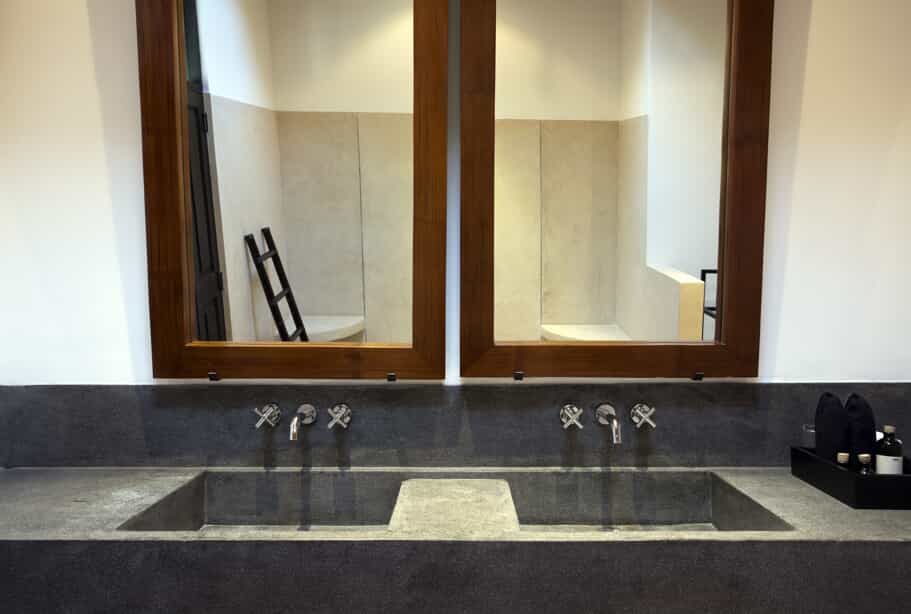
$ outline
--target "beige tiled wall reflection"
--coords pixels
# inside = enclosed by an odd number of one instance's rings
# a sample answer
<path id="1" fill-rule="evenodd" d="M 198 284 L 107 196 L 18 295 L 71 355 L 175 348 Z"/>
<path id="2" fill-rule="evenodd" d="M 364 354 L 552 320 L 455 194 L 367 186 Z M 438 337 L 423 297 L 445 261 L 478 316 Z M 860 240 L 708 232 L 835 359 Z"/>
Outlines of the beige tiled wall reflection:
<path id="1" fill-rule="evenodd" d="M 537 340 L 541 338 L 541 324 L 603 324 L 614 322 L 616 251 L 617 145 L 617 122 L 510 120 L 496 121 L 495 162 L 495 338 L 500 341 Z"/>
<path id="2" fill-rule="evenodd" d="M 364 315 L 366 341 L 408 343 L 412 334 L 413 167 L 413 116 L 405 114 L 374 114 L 273 112 L 228 100 L 213 100 L 216 127 L 217 161 L 233 340 L 274 340 L 272 320 L 242 242 L 243 234 L 272 226 L 303 315 Z M 495 193 L 495 338 L 500 341 L 541 340 L 541 324 L 617 324 L 633 339 L 677 339 L 685 327 L 684 287 L 674 275 L 646 266 L 647 147 L 648 123 L 644 116 L 621 122 L 498 120 L 496 124 Z M 698 294 L 698 288 L 689 288 L 688 296 Z"/>
<path id="3" fill-rule="evenodd" d="M 363 315 L 364 304 L 362 228 L 357 116 L 351 113 L 278 112 L 278 122 L 280 139 L 282 190 L 285 227 L 281 235 L 285 237 L 286 253 L 284 261 L 301 313 L 316 315 Z"/>
<path id="4" fill-rule="evenodd" d="M 413 116 L 409 114 L 358 114 L 361 199 L 363 212 L 365 312 L 365 341 L 410 343 L 412 339 L 413 189 Z"/>
<path id="5" fill-rule="evenodd" d="M 276 242 L 281 250 L 288 244 L 282 232 L 284 228 L 278 128 L 275 113 L 270 110 L 213 95 L 210 100 L 214 142 L 212 162 L 213 182 L 217 189 L 217 207 L 221 224 L 221 237 L 224 261 L 222 267 L 225 277 L 229 339 L 235 341 L 273 340 L 274 326 L 257 274 L 250 261 L 243 237 L 252 232 L 261 244 L 260 229 L 269 225 L 276 234 Z"/>
<path id="6" fill-rule="evenodd" d="M 541 308 L 541 162 L 540 149 L 541 127 L 539 120 L 498 120 L 496 124 L 495 147 L 495 216 L 494 225 L 495 339 L 499 341 L 536 340 L 540 338 Z"/>
<path id="7" fill-rule="evenodd" d="M 614 282 L 616 261 L 617 135 L 617 122 L 543 121 L 542 126 L 541 150 L 542 235 L 542 321 L 547 324 L 596 324 L 614 321 Z"/>
<path id="8" fill-rule="evenodd" d="M 409 114 L 365 114 L 285 112 L 279 114 L 284 204 L 289 236 L 294 237 L 295 246 L 289 250 L 288 269 L 303 313 L 318 315 L 361 315 L 365 316 L 365 341 L 409 343 L 412 336 L 413 159 L 413 116 Z"/>

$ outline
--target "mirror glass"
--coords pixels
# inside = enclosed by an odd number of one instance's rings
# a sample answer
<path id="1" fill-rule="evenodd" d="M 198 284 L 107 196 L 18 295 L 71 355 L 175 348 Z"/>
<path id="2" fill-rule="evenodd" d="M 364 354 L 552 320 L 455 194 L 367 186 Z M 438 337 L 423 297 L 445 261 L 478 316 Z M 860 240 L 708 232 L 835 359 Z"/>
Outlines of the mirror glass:
<path id="1" fill-rule="evenodd" d="M 728 30 L 728 0 L 498 0 L 496 39 L 494 283 L 495 304 L 494 341 L 713 341 L 714 329 Z"/>
<path id="2" fill-rule="evenodd" d="M 185 0 L 188 124 L 196 304 L 197 339 L 242 342 L 371 342 L 411 344 L 412 338 L 413 166 L 413 0 Z"/>

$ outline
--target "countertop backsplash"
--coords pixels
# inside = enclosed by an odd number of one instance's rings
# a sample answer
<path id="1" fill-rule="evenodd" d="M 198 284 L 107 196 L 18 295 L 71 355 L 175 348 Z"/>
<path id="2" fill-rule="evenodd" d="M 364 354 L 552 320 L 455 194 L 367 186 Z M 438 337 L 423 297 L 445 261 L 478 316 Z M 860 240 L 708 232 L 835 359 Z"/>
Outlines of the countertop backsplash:
<path id="1" fill-rule="evenodd" d="M 811 422 L 819 394 L 828 390 L 845 399 L 853 391 L 865 396 L 873 406 L 879 427 L 886 421 L 896 424 L 900 433 L 911 427 L 911 384 L 794 384 L 723 382 L 664 383 L 648 382 L 606 384 L 513 384 L 446 386 L 437 384 L 301 385 L 250 385 L 227 383 L 205 385 L 0 387 L 0 460 L 4 466 L 453 466 L 783 466 L 789 463 L 788 447 L 800 442 L 802 424 Z M 615 406 L 621 422 L 622 444 L 611 444 L 610 429 L 597 423 L 593 407 L 603 401 Z M 289 426 L 298 405 L 313 402 L 320 410 L 316 424 L 301 427 L 299 441 L 289 441 Z M 279 426 L 256 430 L 254 408 L 274 400 L 283 408 Z M 628 417 L 631 406 L 640 401 L 656 407 L 656 428 L 636 429 Z M 345 402 L 353 409 L 350 428 L 329 430 L 328 407 Z M 558 411 L 567 402 L 583 408 L 582 428 L 562 429 Z"/>

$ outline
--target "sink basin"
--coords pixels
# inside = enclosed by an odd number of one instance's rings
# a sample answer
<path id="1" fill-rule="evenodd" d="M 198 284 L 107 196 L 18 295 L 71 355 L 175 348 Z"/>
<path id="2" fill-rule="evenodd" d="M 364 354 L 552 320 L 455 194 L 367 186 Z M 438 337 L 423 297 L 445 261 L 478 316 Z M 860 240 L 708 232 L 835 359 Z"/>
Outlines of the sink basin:
<path id="1" fill-rule="evenodd" d="M 510 483 L 520 522 L 525 529 L 546 530 L 653 530 L 657 529 L 726 531 L 735 530 L 790 530 L 791 526 L 713 473 L 706 471 L 672 471 L 631 469 L 602 472 L 572 471 L 517 476 Z"/>
<path id="2" fill-rule="evenodd" d="M 123 524 L 119 529 L 150 531 L 196 530 L 216 526 L 269 526 L 296 527 L 304 530 L 331 527 L 388 525 L 402 477 L 395 473 L 367 473 L 356 471 L 303 471 L 298 469 L 254 470 L 240 470 L 207 471 Z"/>
<path id="3" fill-rule="evenodd" d="M 420 509 L 436 516 L 431 525 L 444 530 L 458 530 L 460 520 L 469 530 L 500 508 L 504 518 L 515 517 L 519 520 L 501 531 L 655 530 L 660 529 L 722 531 L 772 531 L 792 529 L 789 525 L 711 471 L 692 470 L 592 469 L 434 469 L 412 470 L 360 468 L 348 469 L 221 469 L 204 472 L 121 525 L 122 530 L 153 531 L 194 531 L 211 528 L 295 528 L 301 530 L 376 529 L 409 532 L 401 518 L 420 524 Z M 442 495 L 456 498 L 440 505 Z M 394 510 L 399 520 L 389 527 Z M 441 517 L 450 508 L 453 519 Z"/>

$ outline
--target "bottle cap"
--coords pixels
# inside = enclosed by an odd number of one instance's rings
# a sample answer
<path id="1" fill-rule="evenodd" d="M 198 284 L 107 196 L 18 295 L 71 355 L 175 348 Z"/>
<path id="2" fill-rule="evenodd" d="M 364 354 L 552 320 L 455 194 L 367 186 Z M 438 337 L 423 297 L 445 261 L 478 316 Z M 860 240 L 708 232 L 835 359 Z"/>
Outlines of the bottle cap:
<path id="1" fill-rule="evenodd" d="M 870 464 L 872 459 L 870 454 L 859 454 L 858 457 L 859 462 L 863 464 Z"/>
<path id="2" fill-rule="evenodd" d="M 896 430 L 895 426 L 891 425 L 885 425 L 883 429 L 884 433 L 889 434 L 893 434 L 897 431 Z"/>
<path id="3" fill-rule="evenodd" d="M 839 464 L 844 464 L 848 463 L 850 457 L 849 453 L 845 452 L 839 452 L 836 457 Z"/>

